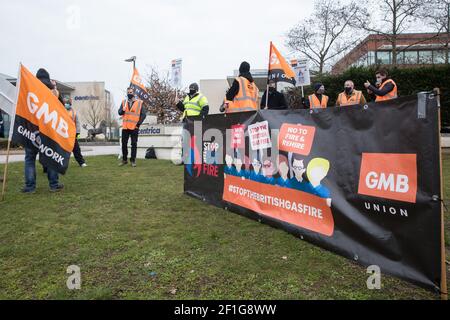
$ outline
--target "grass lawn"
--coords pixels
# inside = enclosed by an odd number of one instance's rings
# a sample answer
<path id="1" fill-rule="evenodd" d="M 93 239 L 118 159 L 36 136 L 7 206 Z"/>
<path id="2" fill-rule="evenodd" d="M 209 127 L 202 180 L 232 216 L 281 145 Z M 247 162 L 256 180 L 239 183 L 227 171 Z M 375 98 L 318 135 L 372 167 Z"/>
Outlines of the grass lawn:
<path id="1" fill-rule="evenodd" d="M 183 168 L 164 161 L 138 161 L 138 168 L 118 168 L 116 156 L 87 158 L 89 167 L 81 170 L 72 160 L 70 171 L 61 179 L 67 188 L 60 194 L 49 194 L 46 177 L 39 171 L 37 194 L 25 196 L 19 192 L 23 179 L 23 163 L 11 164 L 6 201 L 0 204 L 0 299 L 409 299 L 435 299 L 440 297 L 406 282 L 383 275 L 381 290 L 369 291 L 366 286 L 367 273 L 365 269 L 344 258 L 309 244 L 285 232 L 203 203 L 183 195 Z M 66 288 L 66 267 L 73 264 L 81 267 L 82 289 L 71 291 Z M 450 182 L 450 155 L 445 155 L 445 182 Z M 446 184 L 446 196 L 450 197 L 450 185 Z M 447 234 L 449 229 L 447 214 Z"/>

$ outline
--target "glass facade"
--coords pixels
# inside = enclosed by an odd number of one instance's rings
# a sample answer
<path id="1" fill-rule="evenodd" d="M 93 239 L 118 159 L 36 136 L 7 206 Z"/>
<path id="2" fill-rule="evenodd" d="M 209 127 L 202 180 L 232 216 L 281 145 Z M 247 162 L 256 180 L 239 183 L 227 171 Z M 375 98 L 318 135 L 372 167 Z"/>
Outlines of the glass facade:
<path id="1" fill-rule="evenodd" d="M 431 51 L 420 51 L 418 52 L 419 56 L 419 64 L 433 64 L 433 52 Z"/>
<path id="2" fill-rule="evenodd" d="M 419 64 L 445 64 L 445 51 L 421 50 L 408 50 L 406 51 L 399 51 L 396 58 L 397 64 L 412 64 L 410 65 Z M 368 53 L 360 57 L 357 61 L 352 64 L 352 66 L 368 66 L 376 64 L 392 64 L 393 59 L 391 51 L 369 51 Z"/>

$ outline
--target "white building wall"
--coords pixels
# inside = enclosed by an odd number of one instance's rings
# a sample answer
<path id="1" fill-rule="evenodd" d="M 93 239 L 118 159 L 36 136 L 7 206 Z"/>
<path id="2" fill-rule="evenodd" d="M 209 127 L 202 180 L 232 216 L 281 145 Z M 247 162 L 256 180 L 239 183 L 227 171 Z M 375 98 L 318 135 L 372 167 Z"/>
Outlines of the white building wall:
<path id="1" fill-rule="evenodd" d="M 92 126 L 86 121 L 88 110 L 92 108 L 97 108 L 101 114 L 103 119 L 106 119 L 107 109 L 107 94 L 105 88 L 105 82 L 67 82 L 65 83 L 75 88 L 75 90 L 69 93 L 72 99 L 72 106 L 77 113 L 81 126 L 81 130 L 80 134 L 81 138 L 85 138 L 87 135 L 88 129 L 92 129 Z M 86 125 L 87 129 L 83 128 L 83 125 Z"/>

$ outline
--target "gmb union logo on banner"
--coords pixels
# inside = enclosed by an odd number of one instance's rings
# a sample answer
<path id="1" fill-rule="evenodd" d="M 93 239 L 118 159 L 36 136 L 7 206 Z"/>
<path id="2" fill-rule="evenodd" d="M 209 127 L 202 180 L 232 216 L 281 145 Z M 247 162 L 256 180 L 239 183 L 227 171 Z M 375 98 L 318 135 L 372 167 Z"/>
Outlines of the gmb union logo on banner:
<path id="1" fill-rule="evenodd" d="M 412 203 L 416 203 L 417 189 L 417 154 L 395 154 L 373 153 L 363 153 L 362 157 L 358 193 L 364 195 Z"/>

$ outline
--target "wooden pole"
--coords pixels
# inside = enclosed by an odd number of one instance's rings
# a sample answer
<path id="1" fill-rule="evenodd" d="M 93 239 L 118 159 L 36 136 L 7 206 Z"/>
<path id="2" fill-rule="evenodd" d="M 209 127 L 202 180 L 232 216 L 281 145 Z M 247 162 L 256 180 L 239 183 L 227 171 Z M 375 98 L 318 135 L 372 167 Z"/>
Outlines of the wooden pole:
<path id="1" fill-rule="evenodd" d="M 266 96 L 265 109 L 269 108 L 268 107 L 268 103 L 269 89 L 269 83 L 270 67 L 271 63 L 272 45 L 272 41 L 270 41 L 269 57 L 268 70 L 268 75 L 266 91 Z"/>
<path id="2" fill-rule="evenodd" d="M 443 175 L 442 154 L 441 121 L 441 116 L 440 93 L 440 89 L 438 88 L 434 90 L 437 95 L 438 111 L 439 145 L 440 179 L 440 183 L 441 215 L 441 282 L 440 286 L 441 296 L 441 300 L 448 300 L 447 283 L 446 257 L 445 238 L 445 230 L 444 207 L 444 196 Z"/>
<path id="3" fill-rule="evenodd" d="M 4 170 L 2 188 L 1 198 L 0 202 L 4 201 L 4 197 L 6 188 L 7 175 L 9 159 L 11 142 L 11 137 L 8 137 L 7 151 L 6 158 L 5 166 Z"/>

